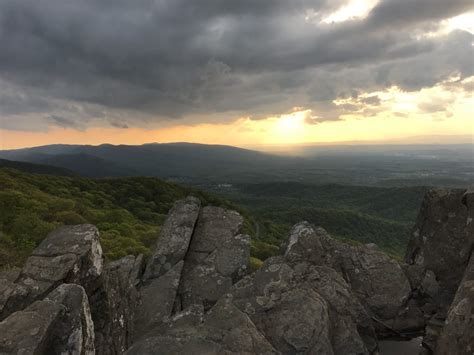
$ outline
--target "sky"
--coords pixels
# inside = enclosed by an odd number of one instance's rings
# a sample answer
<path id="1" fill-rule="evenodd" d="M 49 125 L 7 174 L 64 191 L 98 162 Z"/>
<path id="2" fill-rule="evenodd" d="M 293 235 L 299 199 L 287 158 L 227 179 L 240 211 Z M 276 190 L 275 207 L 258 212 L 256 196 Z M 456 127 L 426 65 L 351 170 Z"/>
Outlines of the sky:
<path id="1" fill-rule="evenodd" d="M 0 150 L 55 143 L 94 144 L 133 144 L 182 141 L 238 145 L 238 146 L 356 141 L 388 141 L 416 136 L 446 136 L 454 144 L 458 137 L 474 137 L 474 6 L 471 0 L 238 0 L 0 0 Z"/>

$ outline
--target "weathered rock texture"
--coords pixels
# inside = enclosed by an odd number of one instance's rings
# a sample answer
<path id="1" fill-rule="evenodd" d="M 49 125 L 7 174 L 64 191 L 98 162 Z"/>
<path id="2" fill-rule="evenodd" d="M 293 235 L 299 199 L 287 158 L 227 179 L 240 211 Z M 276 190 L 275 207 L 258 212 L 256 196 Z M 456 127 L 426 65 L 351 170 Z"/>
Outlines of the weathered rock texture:
<path id="1" fill-rule="evenodd" d="M 43 300 L 35 302 L 25 309 L 14 313 L 0 323 L 0 354 L 94 354 L 94 329 L 86 293 L 82 287 L 74 284 L 63 284 L 58 287 Z"/>
<path id="2" fill-rule="evenodd" d="M 177 202 L 171 210 L 157 240 L 153 255 L 145 266 L 142 256 L 128 256 L 104 266 L 97 230 L 91 225 L 64 227 L 50 234 L 27 261 L 23 269 L 0 272 L 0 309 L 3 320 L 0 324 L 0 354 L 20 353 L 37 354 L 267 354 L 378 354 L 378 340 L 385 337 L 405 339 L 425 334 L 423 354 L 472 354 L 474 347 L 474 319 L 473 192 L 434 190 L 426 195 L 407 253 L 406 263 L 400 264 L 387 256 L 374 245 L 351 246 L 332 239 L 325 230 L 303 222 L 293 226 L 281 256 L 266 259 L 261 268 L 252 274 L 248 272 L 250 241 L 242 232 L 243 218 L 236 212 L 217 207 L 201 207 L 199 200 L 191 197 Z"/>
<path id="3" fill-rule="evenodd" d="M 248 272 L 250 243 L 250 237 L 240 234 L 244 219 L 236 212 L 217 207 L 204 207 L 201 211 L 185 260 L 181 284 L 179 290 L 178 308 L 183 309 L 193 304 L 202 304 L 206 310 L 216 303 L 230 288 L 234 282 L 238 280 Z"/>
<path id="4" fill-rule="evenodd" d="M 199 213 L 201 204 L 199 200 L 193 197 L 188 197 L 187 199 L 176 202 L 170 211 L 166 220 L 161 230 L 154 252 L 147 265 L 144 277 L 146 279 L 158 278 L 170 270 L 179 262 L 183 260 L 187 252 Z"/>
<path id="5" fill-rule="evenodd" d="M 243 218 L 236 212 L 217 207 L 200 207 L 200 200 L 190 197 L 176 203 L 171 210 L 158 238 L 154 253 L 148 264 L 139 289 L 140 299 L 135 318 L 134 338 L 138 339 L 160 326 L 174 314 L 190 307 L 201 306 L 206 311 L 217 302 L 248 270 L 250 237 L 240 234 Z"/>
<path id="6" fill-rule="evenodd" d="M 453 354 L 466 355 L 474 353 L 474 253 L 472 253 L 469 264 L 465 272 L 464 277 L 457 291 L 453 302 L 449 310 L 445 326 L 438 341 L 436 354 L 444 355 Z"/>
<path id="7" fill-rule="evenodd" d="M 407 265 L 405 268 L 409 277 L 412 289 L 412 298 L 418 305 L 417 312 L 421 314 L 424 320 L 425 334 L 423 345 L 427 354 L 437 352 L 437 339 L 443 331 L 446 319 L 450 325 L 445 332 L 443 343 L 446 344 L 446 337 L 460 320 L 452 321 L 448 319 L 461 311 L 472 311 L 472 298 L 460 296 L 463 301 L 461 307 L 455 308 L 459 298 L 454 301 L 457 290 L 462 295 L 468 293 L 468 287 L 460 285 L 464 275 L 468 286 L 470 276 L 467 268 L 474 246 L 474 191 L 458 190 L 434 189 L 427 193 L 424 199 L 412 237 L 407 248 L 406 261 Z M 467 342 L 472 344 L 472 339 L 462 338 Z M 471 318 L 473 313 L 465 315 L 466 319 Z M 453 307 L 458 310 L 448 316 L 448 312 L 453 312 Z M 466 325 L 472 325 L 472 321 L 466 320 Z M 447 351 L 444 345 L 441 353 Z"/>
<path id="8" fill-rule="evenodd" d="M 91 225 L 79 225 L 62 227 L 49 234 L 27 260 L 19 275 L 11 286 L 2 292 L 0 308 L 0 319 L 3 319 L 14 311 L 23 309 L 35 301 L 43 298 L 56 287 L 63 283 L 75 283 L 83 286 L 89 295 L 98 287 L 98 281 L 103 269 L 103 257 L 97 228 Z"/>
<path id="9" fill-rule="evenodd" d="M 147 265 L 140 290 L 139 303 L 134 320 L 135 326 L 132 337 L 137 338 L 142 336 L 152 328 L 159 325 L 172 314 L 181 277 L 185 257 L 189 247 L 199 213 L 201 202 L 192 196 L 180 201 L 177 201 L 170 211 L 158 238 L 154 252 Z"/>
<path id="10" fill-rule="evenodd" d="M 77 354 L 115 354 L 122 353 L 131 343 L 130 336 L 134 311 L 138 298 L 135 286 L 140 275 L 142 257 L 137 258 L 130 256 L 110 264 L 104 268 L 98 230 L 92 225 L 64 226 L 48 235 L 28 259 L 21 271 L 12 271 L 0 274 L 0 304 L 1 316 L 9 325 L 13 321 L 16 326 L 30 329 L 30 318 L 37 319 L 40 323 L 44 314 L 48 314 L 44 321 L 49 324 L 36 325 L 47 332 L 37 337 L 30 346 L 34 346 L 41 350 L 31 350 L 31 353 L 46 354 L 64 353 Z M 79 337 L 79 328 L 83 331 L 92 329 L 92 336 Z M 82 298 L 74 287 L 79 287 L 84 294 Z M 12 354 L 22 348 L 10 348 Z M 87 317 L 79 317 L 83 313 L 88 313 Z M 90 346 L 90 338 L 93 342 L 97 344 Z M 71 343 L 75 348 L 67 348 Z M 58 302 L 58 297 L 65 298 Z M 65 349 L 58 352 L 54 349 Z M 74 345 L 75 340 L 80 343 Z"/>
<path id="11" fill-rule="evenodd" d="M 432 272 L 439 286 L 438 295 L 447 305 L 451 302 L 463 276 L 463 272 L 469 260 L 474 243 L 474 192 L 468 192 L 461 190 L 456 191 L 441 189 L 435 189 L 426 194 L 413 235 L 408 246 L 406 260 L 408 264 L 421 267 Z"/>
<path id="12" fill-rule="evenodd" d="M 101 286 L 89 297 L 95 329 L 95 346 L 97 354 L 119 354 L 124 352 L 131 344 L 134 327 L 133 322 L 139 298 L 138 292 L 135 287 L 141 275 L 143 267 L 143 255 L 138 257 L 128 256 L 116 261 L 112 262 L 106 266 L 101 281 Z"/>

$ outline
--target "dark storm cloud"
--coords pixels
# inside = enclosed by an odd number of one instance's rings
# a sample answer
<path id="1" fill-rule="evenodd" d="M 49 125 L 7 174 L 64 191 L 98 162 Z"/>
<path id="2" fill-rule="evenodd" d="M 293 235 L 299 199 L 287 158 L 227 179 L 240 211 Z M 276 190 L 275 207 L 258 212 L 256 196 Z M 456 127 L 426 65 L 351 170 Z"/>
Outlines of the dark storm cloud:
<path id="1" fill-rule="evenodd" d="M 0 108 L 0 115 L 13 115 L 21 113 L 32 112 L 45 112 L 52 109 L 53 105 L 46 99 L 39 96 L 28 94 L 24 92 L 9 92 L 5 90 L 0 86 Z"/>
<path id="2" fill-rule="evenodd" d="M 130 128 L 129 127 L 126 123 L 115 121 L 110 121 L 110 124 L 112 127 L 124 129 Z"/>
<path id="3" fill-rule="evenodd" d="M 78 126 L 78 122 L 77 122 L 73 119 L 55 115 L 52 115 L 47 118 L 53 123 L 53 125 L 65 128 L 79 128 Z"/>
<path id="4" fill-rule="evenodd" d="M 471 0 L 381 0 L 366 19 L 330 25 L 319 21 L 342 5 L 345 1 L 315 0 L 248 0 L 232 1 L 210 0 L 9 0 L 0 2 L 0 90 L 5 82 L 19 90 L 0 95 L 0 114 L 5 116 L 33 112 L 52 112 L 56 109 L 69 112 L 68 120 L 82 120 L 72 127 L 103 123 L 114 126 L 143 125 L 166 119 L 188 118 L 192 116 L 232 117 L 243 115 L 257 118 L 288 111 L 295 106 L 310 108 L 318 114 L 318 123 L 326 113 L 339 120 L 339 116 L 331 101 L 352 91 L 365 92 L 396 85 L 409 91 L 437 84 L 455 72 L 464 77 L 472 75 L 472 35 L 463 31 L 433 38 L 414 36 L 435 28 L 438 20 L 462 13 L 471 6 Z M 134 110 L 145 114 L 129 117 L 126 122 L 104 113 L 107 109 L 120 110 Z M 76 116 L 70 106 L 72 102 L 73 107 L 84 106 Z M 48 118 L 47 123 L 62 124 Z M 103 108 L 91 110 L 90 105 Z"/>
<path id="5" fill-rule="evenodd" d="M 371 26 L 384 27 L 421 25 L 427 22 L 438 21 L 442 19 L 453 17 L 461 13 L 472 10 L 473 6 L 472 0 L 456 0 L 452 1 L 442 0 L 383 0 L 373 9 L 367 22 Z"/>

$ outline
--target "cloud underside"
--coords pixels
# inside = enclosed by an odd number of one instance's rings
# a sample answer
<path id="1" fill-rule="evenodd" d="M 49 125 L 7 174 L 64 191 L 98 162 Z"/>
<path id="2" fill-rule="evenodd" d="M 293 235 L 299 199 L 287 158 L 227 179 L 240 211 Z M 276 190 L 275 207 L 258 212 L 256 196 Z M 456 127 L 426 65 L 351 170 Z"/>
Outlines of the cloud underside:
<path id="1" fill-rule="evenodd" d="M 395 86 L 404 91 L 416 91 L 434 86 L 455 76 L 460 84 L 473 74 L 473 34 L 459 30 L 436 35 L 440 21 L 470 11 L 472 0 L 381 0 L 366 17 L 328 24 L 323 19 L 344 5 L 345 1 L 313 0 L 252 0 L 230 1 L 206 0 L 83 0 L 17 0 L 0 2 L 0 129 L 41 130 L 50 125 L 82 129 L 94 125 L 151 127 L 164 121 L 175 120 L 179 123 L 217 121 L 243 116 L 258 118 L 289 111 L 294 107 L 309 109 L 313 115 L 307 119 L 309 124 L 339 119 L 346 112 L 361 112 L 361 104 L 370 114 L 380 103 L 380 98 L 363 94 L 385 90 Z M 421 103 L 420 110 L 437 112 L 443 109 L 439 104 Z M 349 98 L 353 101 L 342 105 L 335 102 Z"/>

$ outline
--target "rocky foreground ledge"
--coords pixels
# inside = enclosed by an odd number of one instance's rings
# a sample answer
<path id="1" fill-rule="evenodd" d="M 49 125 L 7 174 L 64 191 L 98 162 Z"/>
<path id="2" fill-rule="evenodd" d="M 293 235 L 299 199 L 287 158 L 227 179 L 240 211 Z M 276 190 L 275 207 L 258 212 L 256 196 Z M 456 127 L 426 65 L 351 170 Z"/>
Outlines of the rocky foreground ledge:
<path id="1" fill-rule="evenodd" d="M 376 245 L 350 246 L 332 239 L 325 230 L 302 222 L 293 227 L 281 256 L 270 258 L 254 274 L 249 271 L 249 237 L 241 233 L 243 218 L 236 212 L 216 207 L 201 207 L 199 200 L 191 197 L 177 202 L 171 210 L 158 238 L 154 253 L 145 264 L 142 256 L 132 256 L 104 265 L 98 230 L 92 225 L 65 226 L 51 233 L 32 254 L 21 270 L 0 272 L 0 354 L 327 354 L 378 354 L 378 340 L 386 338 L 407 339 L 424 335 L 422 354 L 472 354 L 474 350 L 474 193 L 467 191 L 432 190 L 426 195 L 407 252 L 405 263 L 398 263 L 379 250 Z"/>

